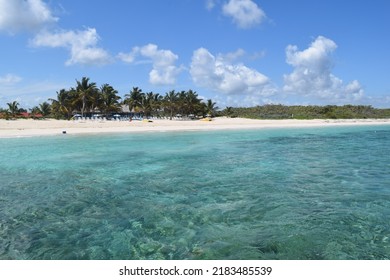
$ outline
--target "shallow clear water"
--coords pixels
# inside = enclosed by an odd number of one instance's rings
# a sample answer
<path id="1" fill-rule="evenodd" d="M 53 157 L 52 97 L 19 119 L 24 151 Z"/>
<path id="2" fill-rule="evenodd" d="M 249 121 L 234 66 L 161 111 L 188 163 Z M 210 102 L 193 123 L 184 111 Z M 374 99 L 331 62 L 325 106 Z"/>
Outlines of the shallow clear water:
<path id="1" fill-rule="evenodd" d="M 272 129 L 244 131 L 160 133 L 43 137 L 8 139 L 0 139 L 0 259 L 390 259 L 390 126 L 372 127 L 354 127 L 295 129 Z"/>

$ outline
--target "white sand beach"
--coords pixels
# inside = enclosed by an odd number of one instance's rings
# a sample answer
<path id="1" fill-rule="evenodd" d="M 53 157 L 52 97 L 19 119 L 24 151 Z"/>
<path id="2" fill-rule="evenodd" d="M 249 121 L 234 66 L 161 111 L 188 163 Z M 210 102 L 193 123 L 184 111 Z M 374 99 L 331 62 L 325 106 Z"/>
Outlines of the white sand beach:
<path id="1" fill-rule="evenodd" d="M 213 118 L 212 121 L 192 120 L 153 120 L 152 122 L 138 121 L 94 121 L 90 120 L 86 121 L 72 121 L 50 119 L 40 120 L 25 119 L 9 120 L 0 120 L 0 138 L 39 136 L 51 135 L 68 134 L 86 134 L 130 132 L 174 131 L 203 130 L 251 129 L 293 127 L 310 127 L 329 126 L 352 125 L 390 125 L 390 119 L 366 119 L 362 120 L 358 119 L 348 120 L 269 120 L 258 120 L 239 118 L 228 118 L 222 117 L 220 118 Z"/>

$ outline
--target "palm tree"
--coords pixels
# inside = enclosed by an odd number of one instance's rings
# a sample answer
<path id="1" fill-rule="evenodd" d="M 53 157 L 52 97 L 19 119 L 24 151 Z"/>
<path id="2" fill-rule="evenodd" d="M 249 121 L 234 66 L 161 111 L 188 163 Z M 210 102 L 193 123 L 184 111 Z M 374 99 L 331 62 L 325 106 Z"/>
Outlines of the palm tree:
<path id="1" fill-rule="evenodd" d="M 213 103 L 211 99 L 208 99 L 206 104 L 204 105 L 207 107 L 205 107 L 207 115 L 211 116 L 212 117 L 214 116 L 216 111 L 219 108 L 215 106 L 216 104 L 214 101 Z"/>
<path id="2" fill-rule="evenodd" d="M 119 99 L 122 99 L 117 95 L 118 91 L 108 84 L 103 84 L 100 89 L 101 101 L 100 106 L 99 104 L 100 110 L 106 115 L 106 117 L 109 112 L 118 112 L 120 108 Z"/>
<path id="3" fill-rule="evenodd" d="M 169 111 L 170 115 L 170 120 L 172 120 L 173 116 L 174 113 L 177 106 L 178 99 L 179 93 L 177 93 L 173 90 L 165 94 L 164 101 L 165 108 Z"/>
<path id="4" fill-rule="evenodd" d="M 19 103 L 16 101 L 11 102 L 13 103 L 7 103 L 8 107 L 9 107 L 8 110 L 12 116 L 13 117 L 15 117 L 19 112 L 19 107 L 18 109 Z"/>
<path id="5" fill-rule="evenodd" d="M 233 107 L 226 107 L 225 111 L 225 115 L 228 117 L 231 117 L 233 113 Z"/>
<path id="6" fill-rule="evenodd" d="M 44 102 L 40 104 L 39 105 L 39 111 L 42 115 L 44 117 L 48 116 L 51 112 L 51 107 L 49 103 L 45 102 Z"/>
<path id="7" fill-rule="evenodd" d="M 146 94 L 143 94 L 141 99 L 140 108 L 145 116 L 146 116 L 147 119 L 150 116 L 153 109 L 154 94 L 151 92 L 150 92 Z"/>
<path id="8" fill-rule="evenodd" d="M 177 99 L 175 103 L 176 107 L 176 113 L 182 114 L 183 115 L 187 114 L 186 107 L 186 91 L 183 90 L 178 93 L 177 94 Z"/>
<path id="9" fill-rule="evenodd" d="M 96 87 L 96 83 L 92 82 L 92 83 L 89 82 L 89 78 L 83 77 L 81 81 L 76 80 L 77 85 L 76 90 L 78 94 L 78 98 L 82 101 L 81 115 L 84 116 L 84 115 L 88 101 L 92 101 L 92 105 L 93 103 L 94 105 L 96 100 L 93 100 L 93 96 L 96 92 L 97 88 Z"/>
<path id="10" fill-rule="evenodd" d="M 185 105 L 186 111 L 188 115 L 192 114 L 195 115 L 200 108 L 201 99 L 198 98 L 198 94 L 195 92 L 191 90 L 190 90 L 186 92 Z"/>
<path id="11" fill-rule="evenodd" d="M 58 92 L 57 90 L 57 99 L 47 99 L 52 102 L 51 106 L 52 108 L 52 112 L 57 116 L 61 118 L 64 117 L 68 119 L 70 118 L 74 107 L 75 107 L 75 99 L 76 94 L 75 89 L 71 88 L 73 89 L 69 90 L 62 89 Z"/>
<path id="12" fill-rule="evenodd" d="M 100 91 L 96 86 L 95 89 L 96 90 L 91 91 L 91 93 L 89 97 L 88 103 L 90 111 L 95 112 L 95 110 L 101 107 L 103 102 L 102 95 Z"/>
<path id="13" fill-rule="evenodd" d="M 38 106 L 34 106 L 34 107 L 30 109 L 31 113 L 31 114 L 36 115 L 37 114 L 41 114 L 40 109 Z"/>
<path id="14" fill-rule="evenodd" d="M 130 92 L 130 93 L 125 95 L 124 104 L 127 104 L 129 107 L 130 112 L 133 110 L 137 111 L 141 106 L 142 98 L 142 96 L 145 94 L 141 91 L 143 90 L 137 87 L 133 87 L 133 88 Z"/>
<path id="15" fill-rule="evenodd" d="M 152 111 L 157 113 L 161 108 L 162 106 L 163 97 L 158 93 L 156 93 L 153 95 L 152 106 Z"/>

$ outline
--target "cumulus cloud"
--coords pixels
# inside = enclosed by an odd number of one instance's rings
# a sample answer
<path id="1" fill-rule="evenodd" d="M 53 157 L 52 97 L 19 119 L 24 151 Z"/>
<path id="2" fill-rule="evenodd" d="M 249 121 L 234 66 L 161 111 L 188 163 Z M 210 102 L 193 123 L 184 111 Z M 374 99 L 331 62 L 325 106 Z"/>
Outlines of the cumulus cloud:
<path id="1" fill-rule="evenodd" d="M 38 34 L 36 36 L 32 41 L 32 45 L 36 47 L 67 48 L 70 52 L 70 58 L 66 61 L 66 65 L 80 64 L 87 65 L 102 65 L 110 63 L 111 58 L 107 51 L 101 48 L 97 47 L 99 36 L 95 28 L 87 28 L 86 30 L 80 31 L 61 31 L 52 33 L 45 31 Z"/>
<path id="2" fill-rule="evenodd" d="M 234 23 L 235 23 L 241 28 L 249 28 L 259 24 L 266 18 L 266 14 L 256 3 L 251 0 L 230 0 L 222 6 L 222 10 L 224 15 L 232 18 Z"/>
<path id="3" fill-rule="evenodd" d="M 181 72 L 181 67 L 175 66 L 178 59 L 178 55 L 174 54 L 172 51 L 168 50 L 159 49 L 157 45 L 149 44 L 141 47 L 134 47 L 130 53 L 119 53 L 118 58 L 127 63 L 134 63 L 137 56 L 141 56 L 150 60 L 152 64 L 152 69 L 149 74 L 149 83 L 156 85 L 172 85 L 176 83 L 176 79 L 177 75 Z"/>
<path id="4" fill-rule="evenodd" d="M 0 31 L 3 30 L 12 34 L 23 30 L 34 31 L 36 35 L 31 41 L 32 46 L 38 47 L 67 48 L 70 52 L 70 58 L 66 61 L 66 65 L 80 64 L 91 65 L 104 65 L 111 61 L 110 55 L 104 49 L 97 47 L 99 37 L 95 29 L 91 28 L 81 31 L 60 31 L 50 32 L 50 24 L 58 21 L 58 18 L 54 17 L 46 3 L 42 0 L 0 0 Z"/>
<path id="5" fill-rule="evenodd" d="M 271 84 L 269 78 L 255 70 L 248 67 L 242 64 L 233 64 L 223 55 L 213 56 L 206 48 L 200 48 L 194 51 L 190 68 L 190 73 L 194 82 L 199 86 L 221 93 L 228 95 L 244 95 L 246 94 L 260 96 L 269 96 L 275 94 L 275 89 Z"/>
<path id="6" fill-rule="evenodd" d="M 363 96 L 363 89 L 357 80 L 353 81 L 345 86 L 341 79 L 332 74 L 332 70 L 334 66 L 334 62 L 332 58 L 332 53 L 336 50 L 337 46 L 335 42 L 322 36 L 318 36 L 306 50 L 299 51 L 297 46 L 291 45 L 287 46 L 286 51 L 286 62 L 294 68 L 292 73 L 284 76 L 284 91 L 301 95 L 336 101 L 355 101 L 359 99 Z"/>
<path id="7" fill-rule="evenodd" d="M 5 86 L 10 86 L 19 83 L 22 79 L 22 78 L 16 75 L 12 74 L 7 74 L 3 76 L 0 76 L 0 85 Z"/>
<path id="8" fill-rule="evenodd" d="M 0 0 L 0 31 L 2 30 L 10 33 L 14 33 L 25 30 L 30 31 L 34 31 L 39 29 L 46 25 L 57 21 L 59 18 L 54 17 L 51 12 L 47 5 L 41 0 Z"/>

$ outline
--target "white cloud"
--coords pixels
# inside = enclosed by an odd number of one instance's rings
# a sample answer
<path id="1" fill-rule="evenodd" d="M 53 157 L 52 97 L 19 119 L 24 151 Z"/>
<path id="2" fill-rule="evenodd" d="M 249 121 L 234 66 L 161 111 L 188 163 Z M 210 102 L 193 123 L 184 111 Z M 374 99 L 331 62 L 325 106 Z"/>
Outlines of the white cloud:
<path id="1" fill-rule="evenodd" d="M 210 11 L 211 10 L 216 6 L 216 4 L 217 0 L 206 0 L 206 9 Z"/>
<path id="2" fill-rule="evenodd" d="M 301 95 L 308 97 L 316 97 L 321 99 L 325 99 L 336 102 L 346 102 L 359 100 L 363 95 L 363 90 L 359 82 L 355 80 L 345 86 L 343 81 L 331 73 L 334 63 L 332 57 L 332 53 L 336 50 L 337 46 L 335 42 L 322 36 L 318 36 L 306 50 L 299 51 L 297 46 L 289 45 L 286 49 L 286 62 L 294 68 L 292 73 L 284 76 L 284 91 Z"/>
<path id="3" fill-rule="evenodd" d="M 236 50 L 236 51 L 228 53 L 224 55 L 220 55 L 223 59 L 229 61 L 229 62 L 233 62 L 237 60 L 241 57 L 245 55 L 245 51 L 242 49 L 240 48 Z"/>
<path id="4" fill-rule="evenodd" d="M 223 15 L 227 16 L 232 17 L 233 21 L 241 28 L 249 28 L 256 25 L 260 24 L 266 17 L 265 13 L 256 3 L 251 0 L 230 0 L 222 6 Z"/>
<path id="5" fill-rule="evenodd" d="M 99 36 L 94 28 L 89 28 L 83 31 L 60 31 L 55 33 L 51 33 L 46 31 L 39 33 L 32 41 L 32 45 L 38 47 L 53 47 L 51 48 L 61 47 L 70 50 L 70 59 L 66 61 L 66 65 L 80 64 L 87 65 L 103 65 L 111 62 L 111 58 L 108 52 L 101 48 L 97 47 Z"/>
<path id="6" fill-rule="evenodd" d="M 46 25 L 57 21 L 59 18 L 54 17 L 51 12 L 47 5 L 41 0 L 0 0 L 0 31 L 2 30 L 10 33 L 14 33 L 20 31 L 28 30 L 29 31 L 34 31 L 39 29 Z"/>
<path id="7" fill-rule="evenodd" d="M 277 90 L 271 85 L 269 78 L 255 70 L 248 67 L 242 64 L 233 64 L 223 55 L 213 56 L 206 48 L 200 48 L 194 52 L 190 69 L 190 73 L 194 82 L 199 86 L 221 93 L 228 95 L 238 95 L 242 96 L 247 95 L 254 95 L 256 98 L 273 95 Z"/>
<path id="8" fill-rule="evenodd" d="M 141 47 L 134 47 L 130 53 L 119 53 L 118 58 L 127 63 L 134 63 L 138 55 L 142 56 L 151 60 L 152 65 L 152 69 L 149 74 L 149 83 L 156 85 L 172 85 L 176 83 L 176 79 L 177 75 L 181 72 L 181 67 L 177 67 L 175 64 L 179 57 L 171 51 L 167 50 L 159 49 L 157 45 L 149 44 Z"/>
<path id="9" fill-rule="evenodd" d="M 43 0 L 0 0 L 0 31 L 3 30 L 12 33 L 25 30 L 32 31 L 40 31 L 31 42 L 34 47 L 62 47 L 70 50 L 70 59 L 66 61 L 66 65 L 80 64 L 91 65 L 104 65 L 111 61 L 110 55 L 103 49 L 97 47 L 99 37 L 95 28 L 89 28 L 83 31 L 64 31 L 50 32 L 47 27 L 52 23 L 58 21 L 58 18 L 54 17 L 47 5 Z"/>
<path id="10" fill-rule="evenodd" d="M 137 51 L 136 48 L 133 48 L 132 52 L 128 53 L 123 53 L 121 52 L 118 54 L 118 58 L 124 62 L 129 64 L 134 62 L 137 54 L 136 55 Z"/>
<path id="11" fill-rule="evenodd" d="M 22 79 L 22 78 L 16 75 L 12 74 L 7 74 L 4 76 L 0 76 L 0 85 L 3 86 L 10 86 L 19 83 Z"/>

